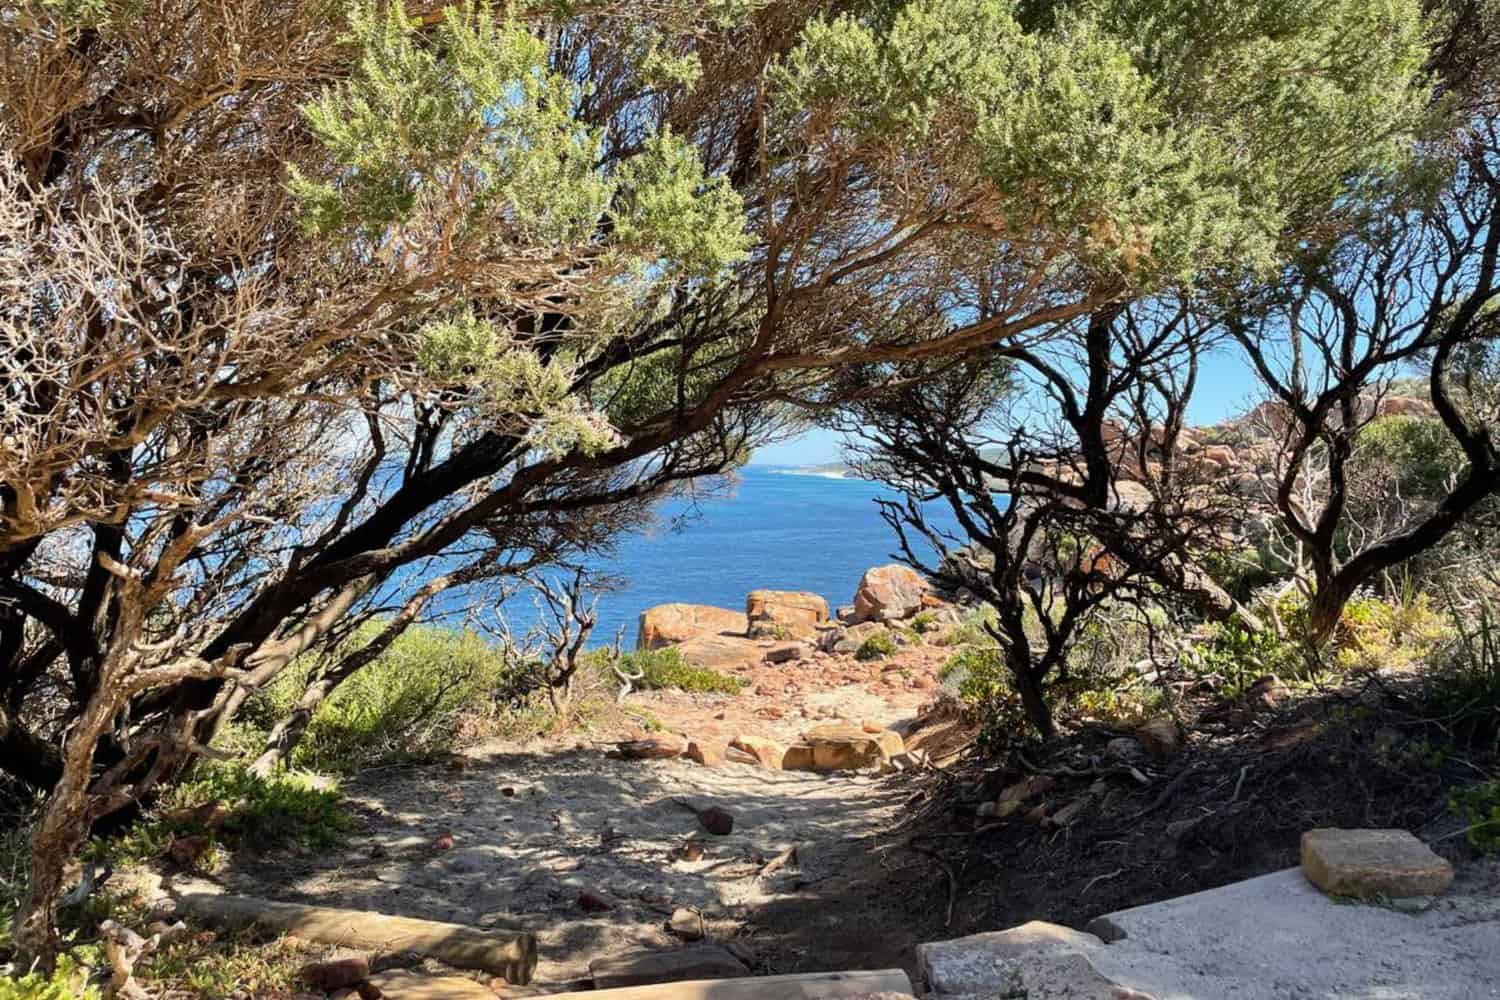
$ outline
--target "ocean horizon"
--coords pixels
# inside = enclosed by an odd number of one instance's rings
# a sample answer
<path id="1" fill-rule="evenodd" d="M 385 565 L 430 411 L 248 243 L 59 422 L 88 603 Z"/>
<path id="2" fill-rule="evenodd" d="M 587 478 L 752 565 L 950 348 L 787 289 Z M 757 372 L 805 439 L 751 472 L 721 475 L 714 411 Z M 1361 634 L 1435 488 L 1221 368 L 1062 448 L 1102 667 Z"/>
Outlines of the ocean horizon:
<path id="1" fill-rule="evenodd" d="M 739 471 L 726 491 L 695 500 L 669 499 L 659 505 L 654 526 L 620 538 L 613 555 L 602 553 L 584 561 L 591 573 L 614 578 L 620 586 L 599 596 L 599 619 L 590 646 L 610 645 L 623 625 L 625 648 L 635 647 L 639 615 L 652 606 L 675 602 L 712 605 L 743 611 L 746 595 L 754 589 L 804 590 L 824 596 L 832 609 L 851 602 L 861 576 L 870 567 L 898 561 L 899 542 L 873 501 L 897 494 L 884 484 L 785 466 L 751 465 Z M 537 616 L 530 597 L 523 593 L 504 606 L 514 632 L 522 635 Z M 956 521 L 944 505 L 932 505 L 929 515 L 940 528 L 956 530 Z"/>

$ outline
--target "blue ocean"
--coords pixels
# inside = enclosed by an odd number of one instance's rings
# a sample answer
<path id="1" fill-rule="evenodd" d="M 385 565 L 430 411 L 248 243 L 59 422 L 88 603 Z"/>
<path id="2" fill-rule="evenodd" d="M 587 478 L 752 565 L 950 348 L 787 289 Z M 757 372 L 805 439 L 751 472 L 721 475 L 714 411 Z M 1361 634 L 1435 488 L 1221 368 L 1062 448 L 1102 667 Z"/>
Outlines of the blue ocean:
<path id="1" fill-rule="evenodd" d="M 759 588 L 814 591 L 827 599 L 831 608 L 849 603 L 865 568 L 894 561 L 899 547 L 894 532 L 881 517 L 874 498 L 892 495 L 891 488 L 861 480 L 820 476 L 762 466 L 743 468 L 727 493 L 696 501 L 663 502 L 654 529 L 622 539 L 614 556 L 597 558 L 590 568 L 618 579 L 620 587 L 601 596 L 595 643 L 609 643 L 623 624 L 627 649 L 635 643 L 637 616 L 648 607 L 669 602 L 685 602 L 743 609 L 747 592 Z M 950 511 L 935 504 L 927 509 L 933 522 L 950 531 L 956 527 Z M 535 612 L 528 607 L 514 607 L 513 624 L 519 626 Z"/>

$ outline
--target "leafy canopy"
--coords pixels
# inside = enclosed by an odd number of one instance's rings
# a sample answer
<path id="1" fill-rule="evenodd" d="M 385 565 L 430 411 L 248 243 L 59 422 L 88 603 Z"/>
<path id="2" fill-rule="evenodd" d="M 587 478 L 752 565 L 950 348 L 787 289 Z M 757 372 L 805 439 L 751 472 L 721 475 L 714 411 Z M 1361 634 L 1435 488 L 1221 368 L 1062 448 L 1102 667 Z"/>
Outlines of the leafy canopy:
<path id="1" fill-rule="evenodd" d="M 970 219 L 1010 242 L 1051 241 L 1078 259 L 1140 285 L 1192 276 L 1210 268 L 1265 268 L 1276 262 L 1288 228 L 1338 197 L 1351 181 L 1396 168 L 1421 119 L 1425 96 L 1420 73 L 1427 39 L 1416 0 L 1204 4 L 1193 0 L 1096 0 L 1044 5 L 995 0 L 912 0 L 893 12 L 887 3 L 865 17 L 850 15 L 815 22 L 774 74 L 780 113 L 811 131 L 828 122 L 845 155 L 879 165 L 893 178 L 919 168 L 936 185 L 968 193 Z"/>

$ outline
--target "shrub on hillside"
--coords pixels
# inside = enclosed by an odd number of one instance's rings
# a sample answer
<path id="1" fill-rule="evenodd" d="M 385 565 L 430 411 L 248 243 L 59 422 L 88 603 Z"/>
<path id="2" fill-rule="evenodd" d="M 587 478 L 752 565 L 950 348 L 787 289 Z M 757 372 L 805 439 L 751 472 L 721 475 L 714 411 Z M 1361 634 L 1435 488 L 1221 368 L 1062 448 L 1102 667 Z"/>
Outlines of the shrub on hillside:
<path id="1" fill-rule="evenodd" d="M 632 677 L 639 674 L 639 679 L 633 682 L 635 687 L 643 690 L 676 689 L 690 692 L 736 694 L 746 685 L 744 681 L 707 668 L 695 666 L 683 659 L 677 650 L 669 648 L 656 650 L 640 650 L 622 655 L 619 664 L 621 671 Z M 602 665 L 604 660 L 597 661 Z"/>
<path id="2" fill-rule="evenodd" d="M 889 632 L 881 631 L 870 636 L 862 642 L 855 654 L 856 661 L 871 661 L 886 658 L 896 653 L 897 649 L 896 641 Z"/>
<path id="3" fill-rule="evenodd" d="M 452 749 L 461 742 L 467 719 L 492 714 L 497 703 L 523 699 L 516 687 L 529 673 L 528 665 L 510 661 L 501 649 L 472 632 L 416 625 L 398 637 L 383 654 L 339 686 L 317 710 L 292 760 L 297 766 L 322 771 L 345 771 L 393 757 L 424 756 Z M 245 718 L 252 726 L 265 730 L 293 709 L 317 663 L 314 657 L 308 657 L 285 672 L 247 707 Z M 373 624 L 357 633 L 338 653 L 356 648 L 380 626 Z"/>

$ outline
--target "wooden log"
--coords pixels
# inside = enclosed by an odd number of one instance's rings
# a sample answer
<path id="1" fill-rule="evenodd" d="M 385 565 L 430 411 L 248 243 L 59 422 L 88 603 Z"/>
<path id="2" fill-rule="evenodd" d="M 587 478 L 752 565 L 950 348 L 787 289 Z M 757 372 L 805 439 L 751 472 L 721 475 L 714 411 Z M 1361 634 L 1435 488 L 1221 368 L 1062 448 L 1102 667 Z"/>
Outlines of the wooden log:
<path id="1" fill-rule="evenodd" d="M 906 974 L 898 969 L 873 971 L 814 973 L 731 979 L 685 981 L 550 995 L 546 1000 L 852 1000 L 878 997 L 884 1000 L 913 997 L 911 984 Z"/>
<path id="2" fill-rule="evenodd" d="M 398 952 L 407 951 L 429 956 L 456 968 L 479 969 L 521 986 L 530 982 L 537 963 L 535 936 L 527 932 L 487 931 L 468 926 L 362 911 L 271 901 L 252 897 L 195 893 L 185 895 L 178 901 L 179 914 L 229 930 L 252 925 L 295 935 L 308 940 L 372 951 Z"/>

